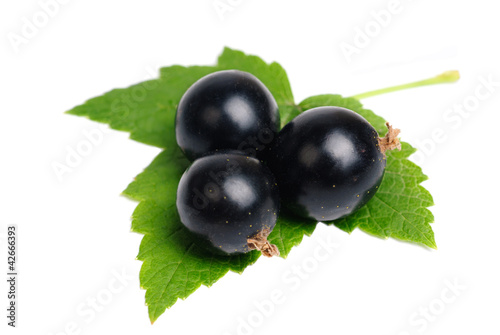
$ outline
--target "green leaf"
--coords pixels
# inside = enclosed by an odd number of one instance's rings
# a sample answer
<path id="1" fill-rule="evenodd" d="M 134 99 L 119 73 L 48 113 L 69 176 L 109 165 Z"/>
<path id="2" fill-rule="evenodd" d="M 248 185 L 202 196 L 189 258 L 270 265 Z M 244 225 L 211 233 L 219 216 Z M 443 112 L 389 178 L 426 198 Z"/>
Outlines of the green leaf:
<path id="1" fill-rule="evenodd" d="M 140 202 L 132 216 L 132 231 L 144 234 L 138 258 L 143 261 L 140 276 L 141 287 L 146 290 L 146 302 L 148 306 L 150 319 L 153 323 L 166 309 L 170 307 L 180 298 L 184 299 L 192 293 L 201 285 L 210 286 L 230 270 L 241 274 L 245 268 L 256 261 L 261 254 L 255 251 L 245 254 L 233 256 L 214 255 L 196 246 L 191 235 L 180 222 L 175 206 L 177 185 L 181 176 L 188 164 L 184 158 L 179 158 L 180 150 L 173 152 L 163 151 L 127 188 L 122 194 Z M 314 222 L 305 222 L 295 219 L 280 217 L 268 240 L 278 246 L 282 257 L 286 257 L 293 246 L 298 245 L 305 234 L 310 235 L 316 226 Z M 174 159 L 181 164 L 171 164 Z"/>
<path id="2" fill-rule="evenodd" d="M 366 118 L 382 136 L 386 131 L 384 119 L 364 108 L 358 100 L 337 95 L 321 95 L 308 98 L 296 106 L 286 72 L 277 62 L 269 64 L 258 58 L 225 47 L 215 66 L 173 66 L 162 68 L 158 79 L 146 81 L 126 88 L 113 90 L 72 109 L 67 113 L 86 117 L 99 122 L 108 123 L 111 128 L 129 132 L 132 139 L 164 149 L 142 173 L 123 191 L 124 195 L 139 202 L 132 216 L 132 230 L 143 235 L 138 257 L 143 263 L 140 274 L 141 287 L 146 290 L 146 302 L 151 323 L 180 298 L 184 299 L 202 285 L 211 286 L 229 271 L 241 273 L 261 255 L 257 252 L 231 256 L 214 255 L 197 246 L 192 236 L 180 222 L 175 205 L 177 187 L 180 177 L 189 164 L 176 144 L 174 127 L 176 109 L 182 95 L 195 81 L 212 72 L 225 69 L 236 69 L 249 72 L 259 78 L 270 90 L 279 104 L 282 126 L 303 111 L 317 106 L 328 105 L 340 106 L 354 110 Z M 435 247 L 433 234 L 429 224 L 432 220 L 432 214 L 425 208 L 432 205 L 432 199 L 428 192 L 419 185 L 426 178 L 418 167 L 406 159 L 415 150 L 404 143 L 402 152 L 389 152 L 385 177 L 378 193 L 365 207 L 349 217 L 333 223 L 349 233 L 357 227 L 375 236 L 396 238 Z M 281 214 L 273 231 L 268 239 L 279 248 L 282 257 L 286 258 L 292 248 L 300 243 L 305 235 L 311 235 L 317 222 L 309 222 Z"/>
<path id="3" fill-rule="evenodd" d="M 154 200 L 142 200 L 134 212 L 132 224 L 132 230 L 144 234 L 137 259 L 144 261 L 140 273 L 141 287 L 146 290 L 146 303 L 148 307 L 150 319 L 152 323 L 168 308 L 172 306 L 179 298 L 184 299 L 202 285 L 209 287 L 230 270 L 239 273 L 243 271 L 245 267 L 255 262 L 259 256 L 258 252 L 252 252 L 235 256 L 221 256 L 210 253 L 199 247 L 194 243 L 191 233 L 184 228 L 180 221 L 176 211 L 175 204 L 165 208 L 160 206 Z"/>
<path id="4" fill-rule="evenodd" d="M 124 89 L 115 89 L 101 96 L 88 100 L 83 104 L 68 111 L 66 113 L 81 116 L 85 116 L 92 120 L 109 124 L 112 129 L 130 132 L 130 138 L 139 142 L 163 148 L 173 149 L 177 147 L 174 130 L 175 118 L 175 113 L 177 105 L 185 91 L 196 81 L 204 76 L 217 70 L 215 66 L 194 66 L 188 67 L 172 66 L 160 70 L 161 75 L 159 79 L 142 82 Z"/>
<path id="5" fill-rule="evenodd" d="M 433 199 L 429 192 L 419 184 L 427 178 L 419 167 L 407 159 L 416 150 L 408 144 L 402 141 L 402 151 L 391 151 L 387 153 L 387 164 L 383 181 L 374 197 L 363 207 L 355 213 L 347 217 L 327 224 L 334 224 L 339 228 L 350 233 L 358 227 L 362 230 L 377 237 L 386 238 L 392 237 L 404 241 L 422 244 L 432 248 L 437 248 L 430 223 L 434 220 L 433 214 L 426 208 L 433 205 Z M 385 120 L 371 111 L 363 108 L 362 104 L 357 99 L 351 98 L 344 98 L 339 95 L 320 95 L 305 99 L 299 104 L 303 110 L 321 106 L 339 106 L 353 110 L 361 115 L 370 122 L 382 137 L 386 132 Z"/>
<path id="6" fill-rule="evenodd" d="M 185 91 L 197 80 L 214 71 L 225 69 L 237 69 L 250 72 L 263 81 L 275 97 L 279 105 L 282 118 L 290 118 L 298 113 L 298 109 L 293 103 L 293 97 L 285 71 L 276 63 L 267 64 L 259 58 L 226 48 L 220 57 L 218 66 L 208 67 L 193 66 L 189 67 L 173 66 L 160 69 L 160 78 L 137 84 L 125 89 L 116 89 L 72 109 L 68 113 L 87 117 L 93 120 L 107 123 L 114 129 L 131 132 L 131 138 L 140 142 L 157 146 L 166 149 L 123 191 L 124 195 L 140 202 L 132 216 L 132 231 L 144 234 L 138 258 L 143 261 L 140 276 L 141 285 L 146 291 L 146 302 L 148 306 L 150 319 L 153 323 L 165 310 L 173 305 L 178 298 L 184 299 L 192 293 L 201 285 L 210 286 L 229 271 L 240 273 L 249 265 L 254 263 L 259 256 L 258 252 L 229 257 L 210 254 L 193 244 L 192 236 L 183 227 L 179 220 L 175 205 L 177 185 L 182 174 L 189 164 L 176 144 L 174 126 L 177 105 Z M 282 257 L 286 257 L 293 246 L 300 244 L 304 235 L 310 235 L 316 226 L 315 222 L 306 222 L 281 216 L 278 220 L 275 229 L 269 237 L 270 241 L 278 246 Z"/>

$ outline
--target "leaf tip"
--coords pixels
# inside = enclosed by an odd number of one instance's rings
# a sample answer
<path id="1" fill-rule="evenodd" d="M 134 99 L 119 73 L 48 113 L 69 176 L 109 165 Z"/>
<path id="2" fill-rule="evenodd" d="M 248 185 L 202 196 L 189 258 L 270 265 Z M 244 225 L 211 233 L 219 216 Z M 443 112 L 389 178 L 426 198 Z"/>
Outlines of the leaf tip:
<path id="1" fill-rule="evenodd" d="M 64 112 L 64 114 L 78 116 L 83 116 L 75 110 L 77 109 L 75 108 L 68 110 Z"/>
<path id="2" fill-rule="evenodd" d="M 288 255 L 288 253 L 279 253 L 281 254 L 277 257 L 284 259 L 287 259 Z"/>
<path id="3" fill-rule="evenodd" d="M 157 320 L 160 315 L 153 315 L 150 311 L 149 316 L 149 317 L 151 325 L 153 325 Z M 150 307 L 149 304 L 148 307 Z"/>
<path id="4" fill-rule="evenodd" d="M 227 55 L 231 53 L 235 54 L 239 53 L 239 54 L 243 55 L 245 54 L 241 51 L 233 49 L 227 46 L 226 45 L 223 49 L 223 50 L 219 57 L 220 58 Z"/>

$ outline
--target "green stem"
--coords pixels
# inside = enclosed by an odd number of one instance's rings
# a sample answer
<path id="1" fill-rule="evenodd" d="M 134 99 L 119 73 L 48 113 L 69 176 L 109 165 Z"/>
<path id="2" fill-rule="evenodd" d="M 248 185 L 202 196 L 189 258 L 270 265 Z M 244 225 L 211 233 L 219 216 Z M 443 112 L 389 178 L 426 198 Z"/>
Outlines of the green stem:
<path id="1" fill-rule="evenodd" d="M 447 71 L 437 76 L 427 79 L 405 84 L 385 88 L 358 94 L 351 97 L 358 99 L 362 99 L 378 95 L 397 91 L 412 88 L 430 85 L 446 83 L 452 83 L 457 81 L 460 77 L 459 72 L 455 70 Z"/>

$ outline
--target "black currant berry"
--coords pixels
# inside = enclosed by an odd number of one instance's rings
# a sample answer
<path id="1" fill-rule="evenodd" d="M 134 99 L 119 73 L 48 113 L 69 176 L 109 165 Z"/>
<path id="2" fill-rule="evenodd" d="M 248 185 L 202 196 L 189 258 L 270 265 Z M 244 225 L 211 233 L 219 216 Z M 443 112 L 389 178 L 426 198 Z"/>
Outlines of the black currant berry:
<path id="1" fill-rule="evenodd" d="M 296 117 L 282 129 L 278 136 L 269 156 L 268 164 L 277 180 L 283 205 L 300 216 L 321 221 L 335 220 L 353 213 L 369 201 L 377 190 L 383 178 L 386 163 L 384 151 L 400 146 L 396 136 L 400 132 L 389 127 L 389 133 L 385 138 L 379 139 L 377 132 L 363 117 L 353 111 L 339 107 L 318 107 L 307 111 Z"/>
<path id="2" fill-rule="evenodd" d="M 240 150 L 251 156 L 255 156 L 272 142 L 279 129 L 280 120 L 277 103 L 270 92 L 262 82 L 250 73 L 234 70 L 227 70 L 213 73 L 206 76 L 197 81 L 185 92 L 178 106 L 175 125 L 177 142 L 189 160 L 193 160 L 209 152 L 225 149 Z"/>
<path id="3" fill-rule="evenodd" d="M 266 256 L 279 255 L 277 247 L 267 242 L 267 237 L 274 227 L 279 213 L 279 193 L 274 177 L 266 166 L 256 159 L 237 153 L 217 153 L 217 154 L 205 156 L 194 161 L 181 178 L 177 192 L 177 207 L 182 223 L 191 231 L 206 241 L 215 248 L 228 254 L 239 253 L 244 253 L 257 248 Z"/>

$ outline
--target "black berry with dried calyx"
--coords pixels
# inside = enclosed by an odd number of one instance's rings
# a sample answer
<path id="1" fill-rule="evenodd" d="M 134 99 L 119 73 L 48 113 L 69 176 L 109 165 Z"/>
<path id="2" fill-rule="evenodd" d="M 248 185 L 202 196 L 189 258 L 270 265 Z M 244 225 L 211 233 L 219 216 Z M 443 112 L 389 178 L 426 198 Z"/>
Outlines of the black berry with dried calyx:
<path id="1" fill-rule="evenodd" d="M 388 134 L 380 139 L 376 130 L 362 116 L 346 108 L 326 106 L 314 108 L 304 112 L 287 124 L 280 132 L 268 158 L 268 164 L 277 179 L 283 205 L 299 216 L 320 221 L 329 221 L 344 217 L 356 211 L 368 202 L 377 191 L 384 175 L 386 162 L 385 151 L 401 147 L 397 138 L 399 131 L 387 124 Z"/>
<path id="2" fill-rule="evenodd" d="M 270 257 L 279 254 L 277 247 L 268 243 L 267 238 L 275 226 L 279 211 L 279 193 L 275 179 L 267 167 L 257 159 L 238 153 L 231 152 L 208 155 L 195 160 L 183 175 L 178 186 L 177 195 L 177 207 L 182 224 L 212 247 L 210 249 L 221 251 L 226 254 L 245 253 L 255 249 L 260 250 L 263 255 Z"/>

